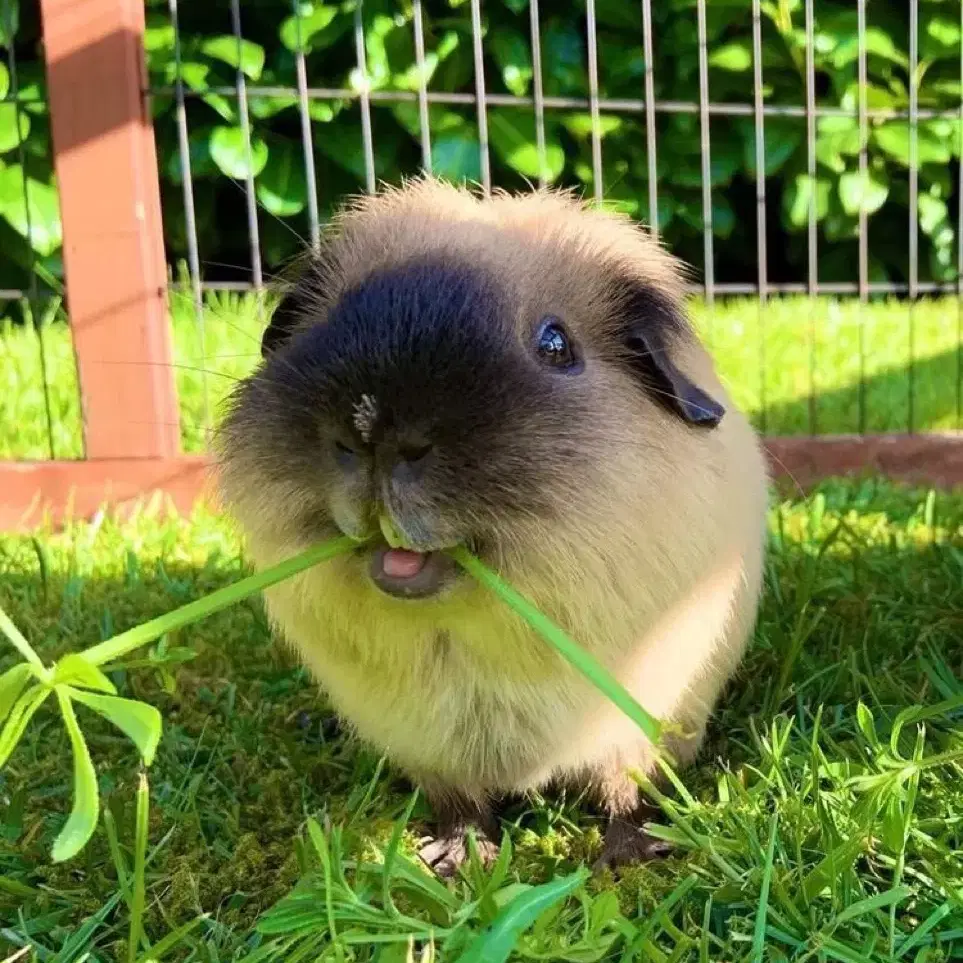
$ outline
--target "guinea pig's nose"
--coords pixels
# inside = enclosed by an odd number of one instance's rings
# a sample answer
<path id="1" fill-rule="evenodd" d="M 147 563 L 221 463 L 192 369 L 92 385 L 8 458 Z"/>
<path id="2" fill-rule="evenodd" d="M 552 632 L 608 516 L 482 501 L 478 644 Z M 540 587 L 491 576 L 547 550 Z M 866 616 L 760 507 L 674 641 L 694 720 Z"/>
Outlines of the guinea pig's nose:
<path id="1" fill-rule="evenodd" d="M 397 455 L 391 471 L 393 479 L 402 483 L 411 483 L 420 480 L 423 475 L 433 449 L 433 445 L 427 444 L 400 445 L 397 450 Z"/>

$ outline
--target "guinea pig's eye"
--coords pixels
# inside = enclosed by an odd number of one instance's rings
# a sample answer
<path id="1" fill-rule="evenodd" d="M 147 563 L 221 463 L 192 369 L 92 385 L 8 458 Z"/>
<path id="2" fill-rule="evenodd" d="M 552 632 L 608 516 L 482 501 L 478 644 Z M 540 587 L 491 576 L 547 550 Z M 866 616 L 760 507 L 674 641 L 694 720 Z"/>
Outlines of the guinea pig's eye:
<path id="1" fill-rule="evenodd" d="M 548 366 L 571 371 L 579 367 L 579 362 L 570 340 L 561 323 L 557 318 L 551 316 L 544 319 L 537 330 L 535 341 L 535 350 L 540 360 Z"/>

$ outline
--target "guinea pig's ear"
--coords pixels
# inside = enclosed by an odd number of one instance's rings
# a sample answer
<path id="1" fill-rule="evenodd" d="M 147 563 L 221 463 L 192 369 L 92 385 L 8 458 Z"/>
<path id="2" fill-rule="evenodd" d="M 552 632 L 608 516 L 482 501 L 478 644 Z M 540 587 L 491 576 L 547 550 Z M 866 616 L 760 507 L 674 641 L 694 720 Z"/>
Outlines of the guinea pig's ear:
<path id="1" fill-rule="evenodd" d="M 681 371 L 673 362 L 671 354 L 672 343 L 689 335 L 688 327 L 677 306 L 666 295 L 651 287 L 633 283 L 627 290 L 623 308 L 625 325 L 623 329 L 624 343 L 629 352 L 630 363 L 654 398 L 690 425 L 711 428 L 718 426 L 725 413 L 725 408 Z"/>
<path id="2" fill-rule="evenodd" d="M 301 316 L 301 300 L 299 288 L 296 284 L 286 290 L 273 313 L 270 321 L 263 333 L 261 343 L 261 355 L 266 358 L 291 337 Z"/>
<path id="3" fill-rule="evenodd" d="M 288 268 L 282 280 L 285 286 L 283 294 L 262 336 L 261 347 L 262 357 L 266 357 L 278 349 L 294 335 L 298 328 L 310 314 L 311 306 L 317 304 L 325 288 L 323 263 L 320 256 L 312 252 L 297 260 Z"/>

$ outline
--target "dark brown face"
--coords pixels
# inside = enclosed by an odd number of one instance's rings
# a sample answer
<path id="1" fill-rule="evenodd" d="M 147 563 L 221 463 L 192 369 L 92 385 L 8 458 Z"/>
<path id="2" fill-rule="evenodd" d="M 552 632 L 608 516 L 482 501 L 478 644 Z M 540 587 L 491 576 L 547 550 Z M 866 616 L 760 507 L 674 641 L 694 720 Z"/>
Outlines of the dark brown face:
<path id="1" fill-rule="evenodd" d="M 605 352 L 579 341 L 577 324 L 549 313 L 519 320 L 511 292 L 478 267 L 441 261 L 413 261 L 372 275 L 338 300 L 323 321 L 296 330 L 292 318 L 304 315 L 308 284 L 280 308 L 265 335 L 266 364 L 238 390 L 221 438 L 228 461 L 240 454 L 256 485 L 291 494 L 283 515 L 306 533 L 322 537 L 337 530 L 370 543 L 369 576 L 381 590 L 403 598 L 422 598 L 436 594 L 453 580 L 456 569 L 443 550 L 462 543 L 483 554 L 509 536 L 516 524 L 533 518 L 563 526 L 574 485 L 591 487 L 599 466 L 597 449 L 586 443 L 612 413 L 600 409 L 600 383 L 605 380 Z M 627 324 L 618 362 L 646 370 L 656 394 L 689 422 L 715 423 L 721 413 L 711 400 L 672 369 L 665 351 L 653 343 L 659 302 L 634 306 L 649 315 L 648 327 Z"/>

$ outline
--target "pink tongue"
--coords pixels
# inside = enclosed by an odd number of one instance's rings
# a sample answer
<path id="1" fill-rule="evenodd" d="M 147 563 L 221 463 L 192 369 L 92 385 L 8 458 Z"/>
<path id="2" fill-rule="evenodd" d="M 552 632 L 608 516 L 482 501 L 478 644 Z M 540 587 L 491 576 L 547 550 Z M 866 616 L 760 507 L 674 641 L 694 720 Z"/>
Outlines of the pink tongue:
<path id="1" fill-rule="evenodd" d="M 421 553 L 400 549 L 391 549 L 384 554 L 383 561 L 383 569 L 385 574 L 390 577 L 402 579 L 412 578 L 418 574 L 425 565 L 426 557 Z"/>

